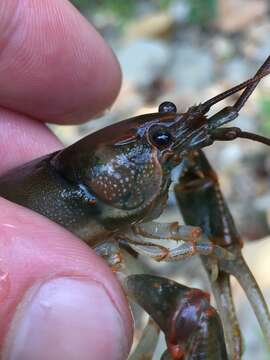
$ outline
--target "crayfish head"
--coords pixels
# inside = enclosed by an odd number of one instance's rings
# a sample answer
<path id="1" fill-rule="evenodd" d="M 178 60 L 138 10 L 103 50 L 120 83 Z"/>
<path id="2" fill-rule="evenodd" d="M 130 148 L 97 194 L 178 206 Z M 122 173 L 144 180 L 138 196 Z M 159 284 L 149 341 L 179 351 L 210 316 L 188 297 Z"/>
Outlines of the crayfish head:
<path id="1" fill-rule="evenodd" d="M 167 199 L 172 169 L 182 161 L 182 151 L 185 147 L 175 146 L 190 130 L 185 119 L 185 114 L 177 114 L 175 105 L 169 102 L 160 104 L 159 112 L 135 117 L 123 121 L 109 126 L 84 138 L 60 152 L 53 158 L 52 163 L 55 168 L 64 178 L 73 183 L 81 186 L 95 196 L 101 201 L 115 208 L 128 211 L 139 210 L 149 208 L 153 209 L 158 202 L 164 208 Z"/>
<path id="2" fill-rule="evenodd" d="M 134 117 L 109 126 L 84 138 L 55 155 L 52 161 L 53 167 L 67 180 L 82 187 L 95 196 L 99 201 L 108 205 L 113 208 L 138 214 L 151 207 L 153 209 L 158 200 L 162 207 L 166 205 L 170 176 L 170 169 L 163 170 L 163 156 L 166 149 L 170 146 L 173 139 L 171 132 L 166 130 L 175 120 L 176 113 L 162 113 L 161 112 Z"/>

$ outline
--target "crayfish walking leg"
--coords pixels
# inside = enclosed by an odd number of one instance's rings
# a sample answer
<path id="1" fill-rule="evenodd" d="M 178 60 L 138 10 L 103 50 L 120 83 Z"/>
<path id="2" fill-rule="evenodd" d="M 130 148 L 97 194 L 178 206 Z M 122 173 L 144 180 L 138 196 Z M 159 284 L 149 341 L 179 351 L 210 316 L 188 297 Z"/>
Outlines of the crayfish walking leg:
<path id="1" fill-rule="evenodd" d="M 225 248 L 235 255 L 235 259 L 231 260 L 215 259 L 218 263 L 219 273 L 217 279 L 211 281 L 213 291 L 220 314 L 224 325 L 229 354 L 231 359 L 240 359 L 242 350 L 240 330 L 236 316 L 231 292 L 230 281 L 230 274 L 236 278 L 245 292 L 252 306 L 267 342 L 270 344 L 270 318 L 268 308 L 261 292 L 253 276 L 243 258 L 241 253 L 242 241 L 237 231 L 231 214 L 223 197 L 219 186 L 217 177 L 202 151 L 194 151 L 189 154 L 185 161 L 185 165 L 180 175 L 179 182 L 175 187 L 175 194 L 182 214 L 186 223 L 190 225 L 201 227 L 206 236 L 215 244 Z M 202 261 L 209 275 L 211 275 L 211 259 L 202 258 Z"/>

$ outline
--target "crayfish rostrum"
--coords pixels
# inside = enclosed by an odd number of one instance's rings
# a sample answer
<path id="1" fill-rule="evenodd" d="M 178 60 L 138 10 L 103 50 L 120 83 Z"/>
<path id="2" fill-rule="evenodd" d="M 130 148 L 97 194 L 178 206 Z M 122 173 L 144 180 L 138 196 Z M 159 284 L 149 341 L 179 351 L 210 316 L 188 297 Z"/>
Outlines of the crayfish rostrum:
<path id="1" fill-rule="evenodd" d="M 63 150 L 42 157 L 8 172 L 0 178 L 0 196 L 32 209 L 65 227 L 85 241 L 107 260 L 112 269 L 119 274 L 127 270 L 121 252 L 151 257 L 158 261 L 177 261 L 195 254 L 199 254 L 210 279 L 217 306 L 218 312 L 210 305 L 208 294 L 198 289 L 191 289 L 167 279 L 144 274 L 121 276 L 121 280 L 128 295 L 145 309 L 151 317 L 141 341 L 131 359 L 151 359 L 156 341 L 146 342 L 146 338 L 156 339 L 160 328 L 165 334 L 167 349 L 161 359 L 240 359 L 242 352 L 241 335 L 234 308 L 230 284 L 230 275 L 235 276 L 243 288 L 253 308 L 266 339 L 270 344 L 270 316 L 263 297 L 241 254 L 242 240 L 235 227 L 233 219 L 221 193 L 216 175 L 201 149 L 217 141 L 228 141 L 241 137 L 261 142 L 270 146 L 270 139 L 247 132 L 235 127 L 220 127 L 234 120 L 262 78 L 270 73 L 270 56 L 258 71 L 254 77 L 196 106 L 191 106 L 186 113 L 178 113 L 175 105 L 169 102 L 162 103 L 157 113 L 141 115 L 109 126 L 84 138 Z M 166 206 L 172 170 L 181 163 L 181 168 L 178 182 L 174 187 L 176 198 L 186 224 L 154 222 Z M 213 105 L 243 89 L 235 104 L 207 118 L 207 114 Z M 168 240 L 174 240 L 176 245 L 172 248 L 166 245 Z"/>

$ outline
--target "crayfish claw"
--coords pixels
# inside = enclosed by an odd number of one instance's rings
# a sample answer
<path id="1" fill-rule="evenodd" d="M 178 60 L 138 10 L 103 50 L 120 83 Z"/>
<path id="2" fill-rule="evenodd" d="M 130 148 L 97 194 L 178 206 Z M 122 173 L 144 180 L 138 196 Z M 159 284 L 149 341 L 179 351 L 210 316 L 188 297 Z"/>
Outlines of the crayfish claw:
<path id="1" fill-rule="evenodd" d="M 168 350 L 163 354 L 162 359 L 171 360 L 194 359 L 200 355 L 200 359 L 205 359 L 228 360 L 223 331 L 219 316 L 215 309 L 210 305 L 208 294 L 198 289 L 193 289 L 177 283 L 168 279 L 151 275 L 141 274 L 139 275 L 131 275 L 126 280 L 126 287 L 129 294 L 155 321 L 164 333 L 166 339 Z"/>

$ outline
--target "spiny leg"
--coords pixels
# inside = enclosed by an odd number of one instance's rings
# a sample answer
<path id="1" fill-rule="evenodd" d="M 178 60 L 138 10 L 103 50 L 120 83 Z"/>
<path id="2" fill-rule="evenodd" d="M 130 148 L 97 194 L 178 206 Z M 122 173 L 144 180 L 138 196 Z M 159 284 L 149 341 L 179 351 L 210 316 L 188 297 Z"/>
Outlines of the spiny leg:
<path id="1" fill-rule="evenodd" d="M 119 247 L 117 243 L 117 242 L 112 241 L 108 241 L 98 245 L 94 248 L 95 252 L 105 260 L 110 267 L 113 272 L 125 272 L 126 270 L 122 255 Z"/>
<path id="2" fill-rule="evenodd" d="M 212 239 L 212 233 L 210 229 L 217 228 L 222 246 L 226 245 L 225 240 L 230 240 L 227 236 L 228 230 L 227 217 L 222 216 L 226 210 L 222 208 L 221 215 L 219 214 L 220 210 L 218 205 L 218 212 L 216 201 L 220 197 L 220 193 L 219 189 L 215 187 L 217 180 L 216 176 L 202 153 L 195 153 L 186 160 L 186 167 L 180 176 L 179 183 L 175 187 L 175 192 L 177 200 L 184 218 L 187 223 L 192 224 L 201 225 Z M 216 301 L 224 326 L 226 339 L 229 353 L 231 358 L 236 359 L 240 359 L 241 355 L 241 337 L 240 330 L 235 313 L 233 300 L 231 294 L 231 290 L 229 282 L 223 280 L 229 275 L 220 272 L 216 281 L 211 283 Z M 207 259 L 202 259 L 208 274 L 209 270 Z M 228 322 L 228 319 L 233 320 Z"/>
<path id="3" fill-rule="evenodd" d="M 160 223 L 152 221 L 152 222 L 137 224 L 132 227 L 135 234 L 145 237 L 153 239 L 168 239 L 173 240 L 196 241 L 200 241 L 202 237 L 202 232 L 201 228 L 193 226 L 184 225 L 180 226 L 178 222 L 164 223 Z"/>
<path id="4" fill-rule="evenodd" d="M 229 358 L 236 360 L 240 360 L 243 351 L 243 347 L 241 335 L 241 332 L 237 318 L 235 307 L 233 300 L 229 274 L 219 269 L 217 277 L 215 281 L 211 281 L 211 286 L 215 299 L 218 311 L 221 317 L 225 332 L 226 341 L 228 345 L 228 350 Z M 210 281 L 211 279 L 211 263 L 209 266 L 207 258 L 201 258 L 202 261 L 208 274 Z"/>
<path id="5" fill-rule="evenodd" d="M 207 243 L 200 244 L 196 245 L 196 244 L 185 243 L 173 249 L 169 249 L 161 246 L 157 244 L 153 244 L 143 245 L 129 242 L 130 247 L 135 250 L 138 254 L 149 257 L 157 261 L 161 261 L 170 262 L 182 260 L 194 255 L 213 256 L 213 263 L 215 266 L 217 258 L 228 259 L 232 259 L 234 256 L 229 252 L 216 246 L 213 246 Z"/>
<path id="6" fill-rule="evenodd" d="M 225 262 L 221 260 L 219 265 L 222 270 L 227 272 L 233 275 L 237 280 L 245 292 L 248 299 L 251 305 L 259 323 L 270 350 L 270 316 L 267 304 L 259 287 L 253 275 L 245 261 L 240 251 L 236 261 L 231 261 Z"/>
<path id="7" fill-rule="evenodd" d="M 192 289 L 165 278 L 145 274 L 143 275 L 132 275 L 127 278 L 125 286 L 130 294 L 149 314 L 156 322 L 164 333 L 167 342 L 168 350 L 163 354 L 162 359 L 170 360 L 191 359 L 199 358 L 206 360 L 228 360 L 221 322 L 217 313 L 213 307 L 209 304 L 209 295 L 198 289 Z"/>
<path id="8" fill-rule="evenodd" d="M 242 241 L 237 231 L 232 217 L 220 190 L 217 177 L 202 151 L 198 151 L 190 154 L 186 161 L 186 168 L 180 176 L 179 183 L 175 188 L 176 197 L 185 221 L 189 224 L 201 227 L 210 240 L 230 250 L 235 255 L 235 259 L 230 261 L 222 260 L 218 260 L 218 264 L 219 268 L 227 273 L 235 276 L 245 292 L 253 308 L 268 344 L 270 341 L 270 318 L 268 309 L 263 296 L 255 280 L 248 267 L 244 261 L 241 254 Z M 226 336 L 228 343 L 230 347 L 229 352 L 234 354 L 235 358 L 240 358 L 241 341 L 240 336 L 236 336 L 239 332 L 239 328 L 235 315 L 234 308 L 229 281 L 221 282 L 224 278 L 221 271 L 221 277 L 217 279 L 218 286 L 215 286 L 214 292 L 217 296 L 216 300 L 218 304 L 220 296 L 227 300 L 225 309 L 219 305 L 222 315 L 222 319 L 226 317 L 228 312 L 232 309 L 231 315 L 233 319 L 231 329 L 225 328 Z M 205 260 L 203 260 L 207 271 L 210 271 Z M 236 335 L 232 340 L 231 332 Z"/>
<path id="9" fill-rule="evenodd" d="M 213 256 L 214 263 L 217 258 L 222 259 L 233 259 L 234 255 L 226 250 L 209 242 L 196 243 L 186 242 L 181 242 L 181 244 L 176 247 L 171 249 L 154 242 L 156 240 L 152 240 L 151 242 L 132 240 L 130 239 L 122 240 L 136 252 L 141 255 L 149 257 L 157 261 L 164 261 L 168 262 L 177 261 L 184 259 L 188 257 L 196 255 Z"/>
<path id="10" fill-rule="evenodd" d="M 132 240 L 129 235 L 130 246 L 140 254 L 148 256 L 158 261 L 177 261 L 196 254 L 205 255 L 213 255 L 213 257 L 228 259 L 232 259 L 233 255 L 221 247 L 214 244 L 207 239 L 202 233 L 199 227 L 187 226 L 179 226 L 177 222 L 170 223 L 166 223 L 148 222 L 150 223 L 138 224 L 132 228 L 135 236 Z M 177 246 L 171 249 L 171 248 L 166 247 L 166 240 L 173 240 L 177 241 Z M 143 238 L 136 236 L 141 235 L 151 240 L 146 240 Z M 162 245 L 157 241 L 162 240 Z"/>

